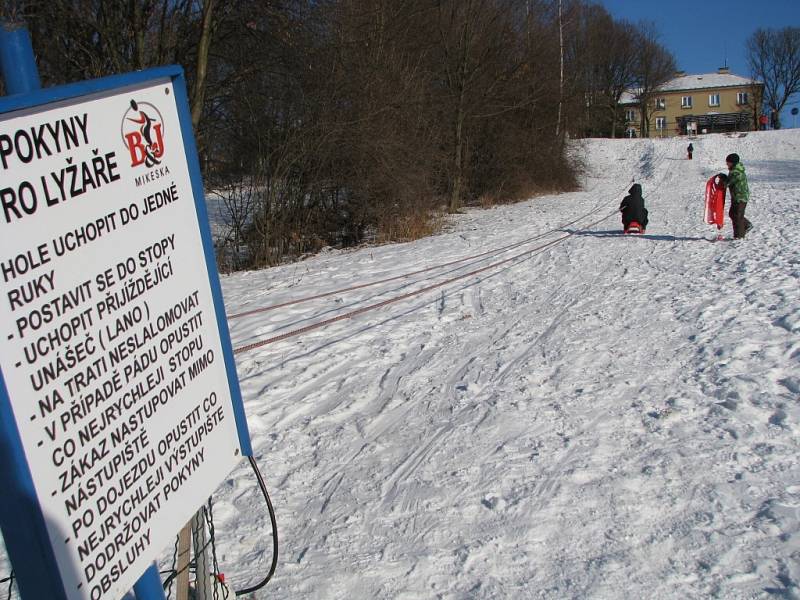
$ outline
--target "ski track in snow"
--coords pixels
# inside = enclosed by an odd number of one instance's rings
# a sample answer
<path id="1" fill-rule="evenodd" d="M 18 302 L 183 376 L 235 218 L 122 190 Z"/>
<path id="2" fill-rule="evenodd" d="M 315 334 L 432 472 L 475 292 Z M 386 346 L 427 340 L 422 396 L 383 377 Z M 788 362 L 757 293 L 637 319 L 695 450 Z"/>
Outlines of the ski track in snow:
<path id="1" fill-rule="evenodd" d="M 326 253 L 298 264 L 223 277 L 228 314 L 406 273 L 538 236 L 592 210 L 593 215 L 517 249 L 403 279 L 230 321 L 235 347 L 326 319 L 504 259 L 565 234 L 567 239 L 497 268 L 329 326 L 236 356 L 254 449 L 277 510 L 281 551 L 276 577 L 253 598 L 450 598 L 800 598 L 800 470 L 798 466 L 800 278 L 800 131 L 790 130 L 737 137 L 710 135 L 694 140 L 695 161 L 682 160 L 686 140 L 587 140 L 575 143 L 589 168 L 583 190 L 487 210 L 471 210 L 454 218 L 448 231 L 417 242 Z M 248 467 L 244 463 L 217 490 L 214 509 L 218 559 L 234 589 L 263 577 L 271 557 L 269 520 Z M 715 241 L 716 231 L 701 221 L 704 184 L 734 150 L 743 157 L 753 198 L 747 212 L 756 227 L 745 241 Z M 623 236 L 615 210 L 633 178 L 642 185 L 651 220 L 645 236 Z M 613 212 L 608 219 L 585 231 L 580 228 Z"/>

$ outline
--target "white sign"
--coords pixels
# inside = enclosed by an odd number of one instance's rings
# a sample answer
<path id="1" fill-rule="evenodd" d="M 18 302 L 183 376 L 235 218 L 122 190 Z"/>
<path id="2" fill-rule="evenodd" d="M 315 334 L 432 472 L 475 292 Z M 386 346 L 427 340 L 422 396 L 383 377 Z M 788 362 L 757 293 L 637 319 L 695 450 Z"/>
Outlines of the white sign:
<path id="1" fill-rule="evenodd" d="M 0 236 L 4 242 L 0 268 L 0 366 L 67 595 L 71 599 L 121 598 L 241 458 L 230 393 L 172 84 L 167 78 L 161 83 L 77 99 L 41 108 L 0 115 Z"/>

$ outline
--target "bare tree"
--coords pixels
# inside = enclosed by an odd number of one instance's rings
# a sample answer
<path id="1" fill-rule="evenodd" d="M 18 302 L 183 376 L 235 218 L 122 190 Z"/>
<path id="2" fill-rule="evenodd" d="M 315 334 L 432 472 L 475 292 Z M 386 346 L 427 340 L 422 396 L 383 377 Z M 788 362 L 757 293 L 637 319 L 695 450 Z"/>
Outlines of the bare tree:
<path id="1" fill-rule="evenodd" d="M 465 190 L 468 184 L 466 180 L 471 121 L 486 112 L 486 108 L 499 91 L 499 85 L 507 72 L 502 59 L 515 44 L 508 36 L 510 32 L 505 26 L 513 8 L 511 2 L 500 0 L 436 0 L 437 44 L 437 62 L 440 66 L 444 93 L 441 108 L 451 119 L 451 150 L 448 168 L 450 184 L 449 210 L 454 213 L 461 207 Z"/>
<path id="2" fill-rule="evenodd" d="M 774 117 L 774 127 L 780 128 L 780 112 L 792 96 L 800 92 L 800 27 L 787 27 L 779 30 L 765 29 L 757 29 L 747 41 L 748 61 L 753 78 L 762 81 L 764 85 L 764 102 L 771 110 Z"/>
<path id="3" fill-rule="evenodd" d="M 192 90 L 191 109 L 192 126 L 197 129 L 202 113 L 204 102 L 209 52 L 211 43 L 214 8 L 215 0 L 205 0 L 202 4 L 202 13 L 199 42 L 197 46 L 196 61 L 196 71 Z"/>
<path id="4" fill-rule="evenodd" d="M 213 0 L 71 0 L 15 0 L 14 13 L 24 17 L 30 29 L 40 73 L 45 86 L 127 72 L 170 63 L 181 63 L 186 70 L 190 83 L 193 124 L 197 127 L 205 100 L 207 68 L 211 35 L 218 11 Z M 226 3 L 228 14 L 234 10 L 237 2 Z"/>
<path id="5" fill-rule="evenodd" d="M 246 180 L 242 179 L 223 187 L 212 190 L 209 196 L 210 200 L 209 213 L 210 219 L 216 226 L 214 233 L 218 268 L 224 272 L 236 271 L 248 264 L 250 260 L 245 243 L 247 232 L 253 221 L 257 207 L 258 191 L 251 179 Z"/>
<path id="6" fill-rule="evenodd" d="M 650 122 L 650 104 L 659 87 L 671 78 L 676 70 L 676 63 L 671 53 L 659 43 L 657 30 L 654 23 L 650 22 L 639 23 L 636 45 L 636 61 L 635 76 L 636 96 L 639 103 L 641 114 L 641 127 L 643 136 L 649 136 Z"/>
<path id="7" fill-rule="evenodd" d="M 764 86 L 756 81 L 753 81 L 749 87 L 749 93 L 752 100 L 750 103 L 750 107 L 753 130 L 758 131 L 761 127 L 760 118 L 763 110 L 764 102 Z"/>
<path id="8" fill-rule="evenodd" d="M 605 43 L 599 40 L 598 46 L 593 46 L 594 54 L 599 60 L 600 67 L 598 83 L 605 109 L 610 119 L 610 134 L 612 138 L 616 137 L 617 121 L 620 112 L 619 103 L 624 92 L 635 85 L 636 51 L 636 30 L 632 24 L 624 21 L 609 23 L 604 30 L 608 32 Z"/>
<path id="9" fill-rule="evenodd" d="M 562 114 L 562 110 L 564 98 L 564 36 L 563 9 L 562 0 L 558 0 L 558 21 L 559 43 L 559 87 L 558 110 L 555 135 L 559 137 L 560 133 Z"/>
<path id="10" fill-rule="evenodd" d="M 635 85 L 634 73 L 636 62 L 635 43 L 637 32 L 634 26 L 624 21 L 616 22 L 602 6 L 589 4 L 574 12 L 576 24 L 572 29 L 570 39 L 571 69 L 576 75 L 574 96 L 575 100 L 576 123 L 572 133 L 579 135 L 604 135 L 615 137 L 621 110 L 619 102 L 623 93 Z"/>
<path id="11" fill-rule="evenodd" d="M 44 86 L 172 63 L 183 65 L 189 85 L 191 110 L 209 197 L 217 197 L 224 229 L 218 249 L 222 268 L 245 268 L 276 263 L 326 246 L 355 244 L 367 239 L 401 239 L 429 232 L 442 205 L 454 212 L 466 202 L 492 203 L 528 197 L 540 190 L 565 189 L 574 184 L 574 167 L 567 158 L 562 138 L 580 121 L 585 87 L 579 67 L 588 54 L 575 39 L 584 0 L 191 0 L 13 0 L 0 8 L 28 18 Z"/>

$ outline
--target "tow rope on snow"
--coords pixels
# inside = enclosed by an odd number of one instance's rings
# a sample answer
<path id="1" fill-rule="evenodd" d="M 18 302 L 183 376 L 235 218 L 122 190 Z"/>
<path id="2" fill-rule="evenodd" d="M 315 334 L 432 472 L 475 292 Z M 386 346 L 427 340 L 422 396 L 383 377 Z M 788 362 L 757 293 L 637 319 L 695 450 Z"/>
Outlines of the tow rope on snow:
<path id="1" fill-rule="evenodd" d="M 233 354 L 238 354 L 293 337 L 324 327 L 335 322 L 351 318 L 360 314 L 386 306 L 421 294 L 426 292 L 481 273 L 545 249 L 606 220 L 615 215 L 619 211 L 615 210 L 602 218 L 576 231 L 568 233 L 546 243 L 510 257 L 458 276 L 453 277 L 431 285 L 367 306 L 303 327 L 233 349 Z"/>

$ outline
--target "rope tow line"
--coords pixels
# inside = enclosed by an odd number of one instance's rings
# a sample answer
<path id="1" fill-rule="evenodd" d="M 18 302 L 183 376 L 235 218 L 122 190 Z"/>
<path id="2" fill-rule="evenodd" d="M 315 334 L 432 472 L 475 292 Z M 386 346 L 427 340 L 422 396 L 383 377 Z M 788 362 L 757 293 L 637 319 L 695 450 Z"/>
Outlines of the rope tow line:
<path id="1" fill-rule="evenodd" d="M 336 322 L 351 318 L 366 312 L 373 310 L 419 295 L 426 292 L 481 273 L 554 245 L 576 234 L 575 230 L 546 243 L 521 253 L 483 267 L 401 295 L 370 305 L 300 328 L 256 342 L 233 349 L 234 355 L 245 352 L 312 331 Z M 615 211 L 577 231 L 583 231 L 604 221 L 615 215 L 619 211 Z"/>
<path id="2" fill-rule="evenodd" d="M 235 319 L 269 311 L 288 306 L 331 296 L 372 286 L 390 282 L 450 266 L 463 262 L 484 257 L 488 255 L 503 252 L 535 241 L 569 225 L 571 225 L 595 212 L 593 210 L 552 230 L 547 231 L 530 238 L 475 255 L 465 257 L 416 271 L 399 275 L 384 279 L 305 297 L 263 307 L 253 309 L 227 316 L 228 321 Z"/>

